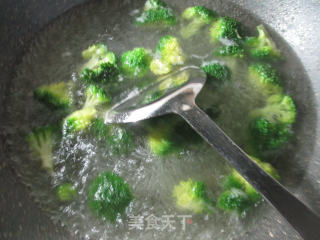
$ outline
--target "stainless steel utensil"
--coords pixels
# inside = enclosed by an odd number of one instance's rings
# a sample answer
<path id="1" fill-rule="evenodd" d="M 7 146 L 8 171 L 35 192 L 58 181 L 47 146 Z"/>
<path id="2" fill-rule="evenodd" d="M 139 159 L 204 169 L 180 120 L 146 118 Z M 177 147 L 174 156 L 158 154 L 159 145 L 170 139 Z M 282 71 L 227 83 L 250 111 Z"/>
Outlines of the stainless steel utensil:
<path id="1" fill-rule="evenodd" d="M 184 118 L 193 129 L 199 134 L 226 159 L 227 159 L 238 172 L 263 195 L 265 199 L 279 211 L 282 215 L 305 240 L 318 240 L 320 235 L 320 218 L 292 194 L 283 186 L 269 175 L 262 169 L 238 146 L 206 115 L 195 103 L 195 99 L 205 84 L 206 79 L 202 72 L 196 66 L 182 69 L 174 74 L 178 74 L 182 71 L 189 71 L 191 77 L 189 81 L 178 88 L 169 89 L 167 93 L 159 99 L 146 105 L 140 104 L 146 95 L 157 89 L 160 84 L 168 78 L 168 76 L 160 79 L 155 84 L 141 92 L 132 95 L 122 101 L 111 108 L 105 115 L 105 122 L 110 123 L 125 123 L 134 122 L 171 113 L 177 114 Z"/>

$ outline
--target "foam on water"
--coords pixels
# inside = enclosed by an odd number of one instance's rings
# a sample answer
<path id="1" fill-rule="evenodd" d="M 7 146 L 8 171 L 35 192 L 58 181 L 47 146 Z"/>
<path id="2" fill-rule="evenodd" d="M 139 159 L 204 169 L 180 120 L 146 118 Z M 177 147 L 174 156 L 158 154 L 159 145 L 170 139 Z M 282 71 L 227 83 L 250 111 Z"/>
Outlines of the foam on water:
<path id="1" fill-rule="evenodd" d="M 221 180 L 230 170 L 229 165 L 212 149 L 203 142 L 182 149 L 179 153 L 160 158 L 152 155 L 146 146 L 146 138 L 143 132 L 143 122 L 138 128 L 134 125 L 128 126 L 134 133 L 135 151 L 128 156 L 116 157 L 94 139 L 84 135 L 79 136 L 75 139 L 64 139 L 54 151 L 55 173 L 52 178 L 38 168 L 39 163 L 29 158 L 24 136 L 34 127 L 57 122 L 62 119 L 63 113 L 54 113 L 32 99 L 32 90 L 42 84 L 60 81 L 72 81 L 78 84 L 76 73 L 82 64 L 81 51 L 96 42 L 106 43 L 109 49 L 119 55 L 125 51 L 137 47 L 155 48 L 160 37 L 166 34 L 178 35 L 179 26 L 168 30 L 157 30 L 137 28 L 132 24 L 133 15 L 137 13 L 136 9 L 141 9 L 143 1 L 125 0 L 127 1 L 98 1 L 70 12 L 42 32 L 24 58 L 20 67 L 12 99 L 13 104 L 10 108 L 10 118 L 15 123 L 17 136 L 12 146 L 17 146 L 16 160 L 19 172 L 25 183 L 29 185 L 33 194 L 43 208 L 49 212 L 53 219 L 61 221 L 73 233 L 91 239 L 235 239 L 246 231 L 245 222 L 233 215 L 225 214 L 218 210 L 213 215 L 192 215 L 193 223 L 187 226 L 185 231 L 180 229 L 179 219 L 176 218 L 177 230 L 129 230 L 129 218 L 120 218 L 115 225 L 103 222 L 91 214 L 87 202 L 87 193 L 89 184 L 101 171 L 112 170 L 119 174 L 130 184 L 134 198 L 127 211 L 127 215 L 138 215 L 147 217 L 152 214 L 159 217 L 166 215 L 182 215 L 190 213 L 177 210 L 171 197 L 172 187 L 180 181 L 190 178 L 204 181 L 208 188 L 210 197 L 216 200 L 222 190 L 220 186 Z M 246 77 L 247 62 L 242 62 L 237 72 L 233 72 L 232 81 L 214 89 L 206 87 L 200 95 L 198 101 L 201 107 L 216 105 L 222 110 L 216 121 L 238 144 L 244 145 L 248 112 L 262 103 L 263 99 L 248 87 Z M 203 37 L 181 43 L 189 59 L 188 63 L 197 65 L 214 60 L 211 56 L 212 47 L 209 42 L 207 28 L 201 33 Z M 58 185 L 70 181 L 78 188 L 79 195 L 74 202 L 62 203 L 57 200 L 55 189 Z M 74 109 L 80 108 L 83 95 L 82 87 L 76 87 L 73 93 L 75 105 Z M 174 1 L 172 7 L 180 14 L 184 6 L 193 4 L 180 3 L 187 1 Z M 219 2 L 207 6 L 214 6 L 219 11 Z"/>

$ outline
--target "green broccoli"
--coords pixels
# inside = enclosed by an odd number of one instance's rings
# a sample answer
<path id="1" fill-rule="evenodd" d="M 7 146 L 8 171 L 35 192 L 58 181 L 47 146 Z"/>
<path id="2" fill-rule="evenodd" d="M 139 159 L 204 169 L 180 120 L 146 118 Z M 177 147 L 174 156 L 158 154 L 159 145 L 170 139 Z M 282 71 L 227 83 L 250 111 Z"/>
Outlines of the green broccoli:
<path id="1" fill-rule="evenodd" d="M 229 68 L 230 72 L 237 72 L 241 71 L 242 72 L 243 65 L 241 60 L 245 57 L 245 52 L 243 48 L 241 46 L 237 45 L 229 45 L 225 46 L 217 47 L 213 52 L 213 56 L 217 57 L 223 61 L 225 65 Z"/>
<path id="2" fill-rule="evenodd" d="M 184 64 L 185 60 L 185 56 L 177 38 L 173 36 L 169 35 L 165 36 L 160 39 L 156 49 L 156 56 L 154 59 L 151 63 L 150 68 L 153 73 L 157 75 L 160 75 L 168 73 L 172 70 L 172 65 L 180 65 Z"/>
<path id="3" fill-rule="evenodd" d="M 145 4 L 144 9 L 141 15 L 137 17 L 136 16 L 135 23 L 137 25 L 152 25 L 163 26 L 172 25 L 176 24 L 177 20 L 175 15 L 172 9 L 168 8 L 166 4 L 163 2 L 159 0 L 147 0 Z"/>
<path id="4" fill-rule="evenodd" d="M 150 70 L 156 75 L 163 75 L 168 73 L 172 71 L 172 65 L 167 62 L 163 62 L 162 60 L 158 58 L 154 58 L 150 65 Z"/>
<path id="5" fill-rule="evenodd" d="M 252 64 L 249 68 L 249 75 L 248 77 L 250 82 L 262 93 L 267 96 L 280 93 L 282 92 L 280 77 L 278 73 L 270 64 L 258 63 L 256 64 Z"/>
<path id="6" fill-rule="evenodd" d="M 203 6 L 196 6 L 188 8 L 183 12 L 182 17 L 183 19 L 191 21 L 190 22 L 190 23 L 183 27 L 180 32 L 182 37 L 185 38 L 189 38 L 196 34 L 202 27 L 206 25 L 211 23 L 212 21 L 216 19 L 216 13 L 213 11 Z"/>
<path id="7" fill-rule="evenodd" d="M 221 17 L 216 21 L 214 22 L 210 30 L 211 37 L 213 41 L 223 41 L 224 39 L 231 40 L 237 42 L 241 39 L 240 32 L 241 31 L 240 27 L 241 27 L 239 22 L 235 19 L 230 17 Z"/>
<path id="8" fill-rule="evenodd" d="M 166 8 L 159 8 L 157 9 L 151 9 L 147 11 L 144 11 L 140 16 L 136 18 L 135 23 L 138 25 L 155 25 L 153 24 L 160 25 L 175 25 L 177 21 L 176 18 L 176 17 L 172 9 Z"/>
<path id="9" fill-rule="evenodd" d="M 61 185 L 57 188 L 57 193 L 59 200 L 65 202 L 70 201 L 76 197 L 77 195 L 77 191 L 75 187 L 71 184 L 70 183 L 66 183 Z"/>
<path id="10" fill-rule="evenodd" d="M 245 192 L 252 203 L 256 203 L 260 201 L 261 200 L 261 196 L 239 173 L 234 169 L 233 169 L 231 174 L 227 176 L 227 177 L 224 183 L 224 187 L 228 189 L 230 189 L 234 188 L 243 190 Z M 278 173 L 274 167 L 270 164 L 265 162 L 261 162 L 258 158 L 251 157 L 258 165 L 274 178 L 277 180 L 280 180 L 280 177 Z"/>
<path id="11" fill-rule="evenodd" d="M 176 37 L 170 35 L 166 35 L 168 36 L 165 36 L 160 39 L 156 49 L 156 55 L 159 56 L 162 61 L 173 65 L 179 65 L 184 64 L 185 60 L 185 56 L 181 47 L 179 41 Z"/>
<path id="12" fill-rule="evenodd" d="M 265 107 L 254 110 L 249 114 L 253 118 L 262 117 L 270 122 L 273 122 L 285 124 L 292 124 L 295 122 L 296 118 L 296 108 L 293 100 L 290 96 L 281 94 L 277 94 L 269 97 L 266 102 L 266 106 Z"/>
<path id="13" fill-rule="evenodd" d="M 150 63 L 152 60 L 152 56 L 148 50 L 143 48 L 136 48 L 131 51 L 126 52 L 122 55 L 120 60 L 121 64 L 121 68 L 124 74 L 131 77 L 142 77 L 147 74 L 148 70 L 149 72 Z"/>
<path id="14" fill-rule="evenodd" d="M 250 55 L 251 56 L 258 59 L 277 60 L 282 59 L 281 54 L 276 45 L 269 35 L 267 31 L 263 25 L 258 25 L 257 28 L 259 36 L 257 37 L 250 37 L 246 39 L 245 43 L 245 47 L 248 51 Z"/>
<path id="15" fill-rule="evenodd" d="M 241 214 L 247 211 L 251 204 L 251 203 L 245 192 L 239 189 L 232 188 L 232 189 L 226 191 L 222 193 L 218 199 L 217 206 L 221 209 L 225 211 L 235 212 L 233 211 L 235 211 Z"/>
<path id="16" fill-rule="evenodd" d="M 103 89 L 93 85 L 91 85 L 87 88 L 86 93 L 86 100 L 84 105 L 81 109 L 76 111 L 72 113 L 68 116 L 67 117 L 64 122 L 64 132 L 67 133 L 71 131 L 80 131 L 85 129 L 91 125 L 92 121 L 96 118 L 98 113 L 96 109 L 97 106 L 101 104 L 108 103 L 110 100 L 109 96 L 107 95 Z"/>
<path id="17" fill-rule="evenodd" d="M 147 143 L 152 153 L 158 156 L 162 156 L 176 152 L 181 146 L 179 137 L 176 133 L 175 125 L 179 119 L 174 116 L 168 116 L 157 119 L 150 120 L 150 124 L 147 127 Z M 169 121 L 171 124 L 167 125 Z"/>
<path id="18" fill-rule="evenodd" d="M 74 112 L 69 115 L 64 121 L 64 133 L 68 133 L 76 131 L 81 131 L 89 127 L 94 119 L 96 118 L 98 113 L 96 109 L 93 107 L 87 107 L 82 109 L 81 109 Z"/>
<path id="19" fill-rule="evenodd" d="M 287 144 L 291 139 L 293 134 L 291 124 L 285 124 L 277 122 L 271 122 L 263 117 L 259 117 L 252 120 L 249 126 L 249 132 L 250 142 L 256 154 L 262 156 L 264 151 L 277 150 Z"/>
<path id="20" fill-rule="evenodd" d="M 214 51 L 213 55 L 217 56 L 226 57 L 230 57 L 243 58 L 245 54 L 244 55 L 244 50 L 241 46 L 235 45 L 227 45 L 229 46 L 224 46 L 220 47 Z"/>
<path id="21" fill-rule="evenodd" d="M 72 102 L 71 93 L 70 95 L 68 83 L 64 82 L 58 82 L 60 83 L 56 83 L 48 85 L 43 85 L 39 87 L 34 90 L 34 97 L 38 100 L 44 103 L 48 106 L 53 109 L 65 109 L 70 107 Z"/>
<path id="22" fill-rule="evenodd" d="M 88 60 L 93 57 L 102 56 L 108 52 L 108 51 L 107 47 L 103 44 L 99 43 L 100 44 L 95 44 L 90 46 L 82 52 L 82 57 L 84 60 Z"/>
<path id="23" fill-rule="evenodd" d="M 83 108 L 91 107 L 95 107 L 100 104 L 110 103 L 110 98 L 108 94 L 105 92 L 103 88 L 98 87 L 94 85 L 90 85 L 86 90 L 85 94 L 86 98 L 86 100 Z"/>
<path id="24" fill-rule="evenodd" d="M 289 142 L 293 134 L 291 125 L 295 122 L 296 116 L 296 110 L 295 105 L 291 97 L 281 94 L 282 89 L 279 85 L 279 77 L 275 70 L 272 68 L 270 64 L 255 64 L 250 66 L 249 70 L 250 74 L 249 79 L 260 87 L 265 95 L 269 96 L 266 102 L 266 106 L 262 108 L 254 110 L 250 114 L 252 119 L 249 128 L 250 142 L 256 154 L 262 156 L 267 151 L 278 150 Z"/>
<path id="25" fill-rule="evenodd" d="M 186 180 L 188 181 L 180 181 L 179 185 L 174 186 L 172 194 L 176 201 L 176 203 L 177 207 L 182 209 L 191 211 L 195 213 L 212 212 L 212 204 L 209 200 L 207 195 L 207 191 L 206 187 L 204 183 L 200 181 L 194 181 L 191 179 Z"/>
<path id="26" fill-rule="evenodd" d="M 94 121 L 91 126 L 93 134 L 99 139 L 105 141 L 106 147 L 111 150 L 111 152 L 118 155 L 122 154 L 126 154 L 130 152 L 133 148 L 133 145 L 132 138 L 128 130 L 123 126 L 116 124 L 105 124 L 103 120 L 99 118 Z"/>
<path id="27" fill-rule="evenodd" d="M 155 127 L 151 129 L 150 128 L 147 139 L 148 140 L 148 144 L 150 148 L 153 153 L 159 156 L 162 156 L 167 154 L 171 152 L 174 148 L 174 144 L 171 138 L 170 129 L 165 129 L 162 127 Z"/>
<path id="28" fill-rule="evenodd" d="M 43 169 L 45 169 L 48 173 L 53 174 L 53 166 L 54 162 L 52 153 L 56 140 L 58 136 L 58 130 L 56 126 L 48 126 L 44 127 L 40 127 L 36 128 L 27 136 L 26 140 L 29 146 L 29 148 L 33 156 L 37 158 L 41 161 L 41 165 Z"/>
<path id="29" fill-rule="evenodd" d="M 97 67 L 92 70 L 93 69 L 86 68 L 82 71 L 80 75 L 80 79 L 86 84 L 106 84 L 114 81 L 118 75 L 118 69 L 116 65 L 109 63 L 106 62 L 102 63 Z"/>
<path id="30" fill-rule="evenodd" d="M 107 220 L 114 223 L 119 215 L 123 214 L 130 203 L 133 199 L 129 186 L 122 178 L 115 173 L 111 172 L 101 172 L 91 184 L 89 188 L 88 199 L 89 206 L 93 214 L 97 216 L 102 218 L 103 220 Z"/>
<path id="31" fill-rule="evenodd" d="M 208 80 L 213 81 L 217 80 L 220 82 L 222 82 L 229 81 L 231 77 L 231 72 L 227 66 L 221 64 L 216 62 L 211 62 L 213 63 L 204 63 L 201 67 L 202 70 L 206 73 L 207 77 Z"/>
<path id="32" fill-rule="evenodd" d="M 99 43 L 101 44 L 96 44 L 91 46 L 87 49 L 82 52 L 82 55 L 83 59 L 87 61 L 81 68 L 81 71 L 85 70 L 83 69 L 88 69 L 93 70 L 98 67 L 103 63 L 109 63 L 115 65 L 116 65 L 116 55 L 112 52 L 108 51 L 108 49 L 106 45 Z"/>
<path id="33" fill-rule="evenodd" d="M 167 4 L 160 0 L 147 0 L 144 6 L 144 11 L 147 11 L 152 9 L 163 8 L 167 8 Z"/>

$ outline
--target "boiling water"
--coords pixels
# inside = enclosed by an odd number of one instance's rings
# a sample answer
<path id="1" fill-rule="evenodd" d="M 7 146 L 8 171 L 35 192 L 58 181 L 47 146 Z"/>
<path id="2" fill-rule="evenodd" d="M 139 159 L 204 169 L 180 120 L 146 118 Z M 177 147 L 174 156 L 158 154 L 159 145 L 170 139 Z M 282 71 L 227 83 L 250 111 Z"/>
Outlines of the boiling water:
<path id="1" fill-rule="evenodd" d="M 192 215 L 192 221 L 183 231 L 179 216 L 193 214 L 177 210 L 171 195 L 173 186 L 181 181 L 191 178 L 205 182 L 211 198 L 216 199 L 222 191 L 220 184 L 224 176 L 230 172 L 230 166 L 212 149 L 203 142 L 184 147 L 178 153 L 162 157 L 155 157 L 146 146 L 146 137 L 140 130 L 144 123 L 128 126 L 134 134 L 135 151 L 128 156 L 114 156 L 103 146 L 94 139 L 81 135 L 74 139 L 64 139 L 54 151 L 55 171 L 54 176 L 49 176 L 39 168 L 39 162 L 29 159 L 27 146 L 24 140 L 25 135 L 34 127 L 59 122 L 64 117 L 63 113 L 52 112 L 32 98 L 32 90 L 42 84 L 60 81 L 72 81 L 77 85 L 79 81 L 76 73 L 82 64 L 81 51 L 94 43 L 102 42 L 118 55 L 135 47 L 155 48 L 160 37 L 167 34 L 178 36 L 179 25 L 171 29 L 161 30 L 138 28 L 132 24 L 134 15 L 142 8 L 143 1 L 125 0 L 127 1 L 98 1 L 70 12 L 48 27 L 36 40 L 24 58 L 19 70 L 12 100 L 14 104 L 9 108 L 10 116 L 16 127 L 17 137 L 13 144 L 17 149 L 17 169 L 24 182 L 30 186 L 33 194 L 41 206 L 48 211 L 53 219 L 58 220 L 72 232 L 89 239 L 237 239 L 245 233 L 247 228 L 254 220 L 254 215 L 243 219 L 217 210 L 212 215 Z M 100 172 L 110 170 L 114 171 L 125 179 L 130 185 L 134 198 L 127 210 L 126 215 L 162 217 L 166 215 L 173 215 L 176 229 L 153 230 L 143 229 L 130 230 L 130 218 L 119 219 L 116 224 L 105 223 L 91 214 L 87 202 L 88 187 L 92 181 Z M 215 106 L 222 110 L 215 120 L 240 146 L 244 145 L 246 138 L 247 117 L 250 110 L 261 105 L 264 100 L 247 85 L 246 76 L 247 62 L 241 62 L 237 72 L 233 72 L 231 81 L 216 88 L 206 87 L 197 99 L 201 107 Z M 208 29 L 203 29 L 202 37 L 182 42 L 182 47 L 189 58 L 188 63 L 198 65 L 213 60 L 211 54 L 213 47 L 209 42 Z M 79 194 L 75 201 L 68 203 L 62 203 L 57 200 L 55 190 L 57 186 L 66 182 L 71 182 L 77 187 Z M 220 2 L 211 2 L 206 5 L 218 11 L 231 12 L 233 16 L 238 16 L 233 5 L 223 8 Z M 192 1 L 179 0 L 169 4 L 180 14 L 184 6 L 193 6 Z M 80 107 L 84 91 L 80 88 L 73 92 L 76 109 Z M 248 21 L 247 16 L 241 16 L 242 20 Z"/>

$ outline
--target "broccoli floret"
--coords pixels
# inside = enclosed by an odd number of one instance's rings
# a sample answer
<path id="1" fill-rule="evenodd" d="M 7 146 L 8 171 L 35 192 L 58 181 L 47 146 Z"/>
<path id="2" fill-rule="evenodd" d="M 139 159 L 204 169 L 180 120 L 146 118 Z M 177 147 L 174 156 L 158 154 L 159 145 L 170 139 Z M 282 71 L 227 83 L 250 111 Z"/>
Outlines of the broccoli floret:
<path id="1" fill-rule="evenodd" d="M 81 131 L 89 127 L 94 119 L 97 117 L 97 110 L 93 107 L 88 107 L 76 111 L 70 114 L 64 121 L 64 133 L 68 133 L 76 131 Z"/>
<path id="2" fill-rule="evenodd" d="M 276 94 L 278 95 L 273 95 L 268 98 L 265 107 L 258 109 L 254 110 L 249 114 L 253 118 L 260 117 L 264 118 L 270 122 L 274 122 L 286 124 L 292 124 L 295 122 L 296 118 L 296 108 L 293 100 L 290 96 L 281 94 Z"/>
<path id="3" fill-rule="evenodd" d="M 218 200 L 217 207 L 225 211 L 235 212 L 241 213 L 245 212 L 250 206 L 250 201 L 246 194 L 243 191 L 239 189 L 234 189 L 229 190 L 226 191 L 221 194 Z"/>
<path id="4" fill-rule="evenodd" d="M 252 75 L 253 79 L 258 81 L 262 83 L 269 84 L 267 83 L 276 84 L 280 85 L 280 79 L 279 75 L 275 69 L 269 64 L 257 63 L 259 64 L 253 64 L 249 67 L 250 75 Z"/>
<path id="5" fill-rule="evenodd" d="M 203 6 L 196 6 L 188 8 L 183 12 L 182 17 L 183 18 L 189 20 L 194 20 L 202 22 L 205 24 L 208 24 L 212 22 L 212 20 L 214 20 L 216 16 L 216 13 L 210 9 L 207 8 Z"/>
<path id="6" fill-rule="evenodd" d="M 82 55 L 85 60 L 88 60 L 87 63 L 82 66 L 80 74 L 80 79 L 86 84 L 102 84 L 111 83 L 115 80 L 119 73 L 118 68 L 116 62 L 116 57 L 113 52 L 109 52 L 106 46 L 102 44 L 97 44 L 92 46 L 91 46 L 86 50 L 82 52 Z"/>
<path id="7" fill-rule="evenodd" d="M 200 181 L 194 181 L 191 179 L 186 180 L 188 181 L 180 181 L 179 185 L 174 186 L 172 194 L 176 201 L 176 203 L 177 207 L 182 209 L 191 211 L 195 213 L 211 212 L 212 210 L 212 203 L 208 200 L 206 187 L 204 183 Z"/>
<path id="8" fill-rule="evenodd" d="M 85 97 L 86 95 L 86 100 L 83 108 L 92 107 L 96 107 L 97 105 L 106 103 L 110 102 L 110 98 L 108 94 L 105 92 L 103 88 L 98 87 L 94 85 L 90 85 L 86 90 Z"/>
<path id="9" fill-rule="evenodd" d="M 219 58 L 223 61 L 224 61 L 226 66 L 230 69 L 231 72 L 236 72 L 241 71 L 242 73 L 242 65 L 240 60 L 244 58 L 245 57 L 244 50 L 241 46 L 237 45 L 228 45 L 226 46 L 221 46 L 214 50 L 213 54 L 214 56 Z"/>
<path id="10" fill-rule="evenodd" d="M 95 44 L 91 46 L 89 46 L 86 50 L 82 51 L 82 56 L 84 60 L 88 60 L 93 57 L 100 56 L 101 56 L 105 55 L 108 51 L 107 47 L 103 44 L 99 43 L 100 44 Z"/>
<path id="11" fill-rule="evenodd" d="M 89 206 L 93 214 L 105 220 L 107 220 L 113 223 L 117 220 L 118 215 L 123 214 L 130 203 L 133 199 L 129 186 L 121 177 L 116 174 L 112 172 L 101 172 L 98 176 L 91 184 L 89 190 L 88 196 L 88 200 Z"/>
<path id="12" fill-rule="evenodd" d="M 136 48 L 131 51 L 128 51 L 124 53 L 121 57 L 120 62 L 121 60 L 121 68 L 124 73 L 128 76 L 135 77 L 142 77 L 147 74 L 148 70 L 149 72 L 150 63 L 152 59 L 152 57 L 148 50 L 143 48 Z"/>
<path id="13" fill-rule="evenodd" d="M 149 0 L 145 2 L 144 10 L 140 16 L 135 19 L 135 24 L 138 25 L 153 25 L 160 26 L 173 25 L 177 23 L 176 17 L 172 9 L 168 8 L 166 4 L 163 2 L 159 0 Z"/>
<path id="14" fill-rule="evenodd" d="M 254 205 L 258 203 L 262 200 L 262 196 L 260 195 L 258 191 L 256 191 L 254 187 L 251 185 L 247 183 L 246 183 L 244 187 L 244 190 L 247 195 L 249 199 L 253 206 Z"/>
<path id="15" fill-rule="evenodd" d="M 238 189 L 242 189 L 247 195 L 252 203 L 256 203 L 260 201 L 261 200 L 261 196 L 239 173 L 234 169 L 233 169 L 231 174 L 227 177 L 224 183 L 225 188 L 230 189 L 234 188 Z M 251 157 L 258 165 L 274 178 L 277 180 L 280 180 L 280 177 L 278 173 L 274 167 L 270 164 L 265 162 L 261 162 L 258 158 Z"/>
<path id="16" fill-rule="evenodd" d="M 105 124 L 103 120 L 99 118 L 95 120 L 92 124 L 91 128 L 94 135 L 99 139 L 104 141 L 106 145 L 107 148 L 111 150 L 112 153 L 117 154 L 126 154 L 130 152 L 133 148 L 133 144 L 131 135 L 130 135 L 128 130 L 126 130 L 123 126 L 115 124 Z"/>
<path id="17" fill-rule="evenodd" d="M 281 84 L 280 77 L 277 71 L 269 64 L 257 63 L 259 64 L 252 64 L 249 68 L 249 81 L 265 95 L 269 96 L 269 95 L 281 93 L 282 89 L 280 85 Z"/>
<path id="18" fill-rule="evenodd" d="M 71 184 L 70 183 L 67 183 L 60 185 L 57 190 L 57 194 L 60 201 L 67 202 L 65 201 L 70 201 L 76 197 L 77 195 L 77 191 L 75 187 Z"/>
<path id="19" fill-rule="evenodd" d="M 230 45 L 228 46 L 224 46 L 220 47 L 216 50 L 215 50 L 213 54 L 216 56 L 229 57 L 243 58 L 244 56 L 244 49 L 241 47 L 237 45 Z"/>
<path id="20" fill-rule="evenodd" d="M 245 40 L 245 47 L 248 49 L 250 56 L 260 59 L 277 60 L 281 59 L 281 54 L 276 45 L 269 35 L 267 31 L 263 25 L 258 25 L 260 26 L 257 26 L 258 33 L 258 37 L 251 37 Z"/>
<path id="21" fill-rule="evenodd" d="M 155 25 L 153 24 L 160 25 L 175 25 L 177 21 L 176 18 L 176 17 L 172 9 L 164 8 L 159 8 L 157 9 L 151 9 L 147 11 L 144 11 L 140 16 L 136 18 L 135 23 L 138 25 Z"/>
<path id="22" fill-rule="evenodd" d="M 83 108 L 72 113 L 68 116 L 67 117 L 64 122 L 64 132 L 67 133 L 75 131 L 81 131 L 85 129 L 90 126 L 93 120 L 96 119 L 98 113 L 96 109 L 97 106 L 101 104 L 108 103 L 110 100 L 109 96 L 107 95 L 103 89 L 98 87 L 94 85 L 90 85 L 86 90 L 86 100 L 84 105 Z"/>
<path id="23" fill-rule="evenodd" d="M 235 188 L 238 189 L 244 189 L 245 182 L 246 180 L 234 169 L 233 169 L 231 174 L 230 174 L 224 179 L 223 186 L 227 189 Z"/>
<path id="24" fill-rule="evenodd" d="M 107 46 L 103 44 L 96 44 L 91 46 L 87 49 L 82 52 L 82 56 L 84 60 L 88 61 L 81 67 L 81 71 L 85 69 L 89 69 L 93 70 L 99 66 L 103 63 L 109 63 L 115 65 L 116 65 L 116 55 L 112 52 L 108 51 Z"/>
<path id="25" fill-rule="evenodd" d="M 250 141 L 252 146 L 256 152 L 257 155 L 262 155 L 264 151 L 275 150 L 279 149 L 285 145 L 291 140 L 293 133 L 291 128 L 291 124 L 286 124 L 275 122 L 271 122 L 266 119 L 262 117 L 260 117 L 252 120 L 249 126 L 249 131 Z"/>
<path id="26" fill-rule="evenodd" d="M 206 63 L 201 66 L 201 69 L 206 73 L 207 77 L 208 80 L 213 81 L 217 80 L 221 82 L 229 81 L 231 77 L 231 72 L 227 66 L 222 65 L 219 63 L 214 62 L 212 63 Z"/>
<path id="27" fill-rule="evenodd" d="M 144 11 L 147 11 L 151 9 L 164 8 L 168 7 L 167 6 L 166 3 L 162 2 L 164 1 L 158 0 L 147 0 L 144 6 Z"/>
<path id="28" fill-rule="evenodd" d="M 63 82 L 58 82 L 60 83 L 56 83 L 48 85 L 43 85 L 39 87 L 34 90 L 34 97 L 41 102 L 45 103 L 48 106 L 53 109 L 64 109 L 69 108 L 72 102 L 72 99 L 69 91 L 69 87 L 67 83 Z"/>
<path id="29" fill-rule="evenodd" d="M 232 40 L 237 42 L 241 37 L 239 33 L 240 33 L 240 24 L 236 19 L 229 17 L 222 17 L 213 23 L 213 24 L 210 30 L 212 40 L 214 41 L 227 39 L 228 40 Z"/>
<path id="30" fill-rule="evenodd" d="M 185 56 L 177 38 L 173 36 L 169 35 L 165 36 L 160 39 L 156 49 L 156 56 L 151 63 L 150 68 L 153 73 L 157 75 L 160 75 L 168 73 L 172 70 L 173 65 L 180 65 L 184 64 L 185 60 Z"/>
<path id="31" fill-rule="evenodd" d="M 256 158 L 252 158 L 255 162 L 271 176 L 277 180 L 280 181 L 280 179 L 281 179 L 279 174 L 275 168 L 269 163 L 260 161 L 260 160 Z"/>
<path id="32" fill-rule="evenodd" d="M 202 28 L 204 26 L 211 23 L 216 17 L 216 13 L 213 11 L 203 6 L 195 6 L 193 7 L 188 8 L 183 12 L 182 17 L 183 19 L 188 20 L 191 22 L 184 27 L 183 27 L 180 32 L 183 38 L 189 38 L 196 34 L 196 32 Z"/>
<path id="33" fill-rule="evenodd" d="M 165 36 L 160 39 L 156 49 L 156 54 L 161 60 L 163 62 L 174 65 L 179 65 L 184 64 L 185 60 L 185 56 L 178 40 L 176 37 L 170 35 L 166 35 L 168 36 Z"/>
<path id="34" fill-rule="evenodd" d="M 115 80 L 118 75 L 118 69 L 116 65 L 110 63 L 104 62 L 97 67 L 92 70 L 88 68 L 86 68 L 82 71 L 80 75 L 80 79 L 86 84 L 106 84 L 111 82 Z"/>
<path id="35" fill-rule="evenodd" d="M 162 156 L 172 153 L 176 152 L 180 147 L 180 140 L 176 133 L 175 128 L 175 123 L 177 122 L 177 118 L 173 118 L 169 116 L 166 118 L 159 119 L 159 121 L 153 120 L 147 129 L 148 136 L 147 137 L 147 142 L 150 149 L 155 155 Z M 169 126 L 168 123 L 170 120 L 171 124 Z"/>
<path id="36" fill-rule="evenodd" d="M 174 144 L 172 140 L 170 135 L 169 130 L 155 127 L 151 130 L 149 130 L 148 136 L 147 141 L 148 139 L 148 144 L 152 152 L 158 156 L 162 156 L 167 154 L 171 152 L 174 148 Z"/>
<path id="37" fill-rule="evenodd" d="M 161 75 L 166 74 L 172 71 L 172 65 L 167 62 L 163 62 L 163 61 L 157 58 L 154 58 L 150 65 L 150 70 L 156 75 Z"/>
<path id="38" fill-rule="evenodd" d="M 29 146 L 29 148 L 33 156 L 37 158 L 41 161 L 41 165 L 43 169 L 45 169 L 48 173 L 53 174 L 53 166 L 54 162 L 52 152 L 58 135 L 58 131 L 57 127 L 53 126 L 48 126 L 44 127 L 39 127 L 35 129 L 27 136 L 26 140 Z"/>
<path id="39" fill-rule="evenodd" d="M 278 150 L 290 142 L 293 134 L 292 129 L 292 125 L 295 121 L 296 117 L 296 110 L 295 105 L 291 97 L 281 94 L 271 96 L 267 99 L 266 106 L 260 109 L 253 110 L 250 114 L 252 120 L 249 126 L 249 133 L 251 145 L 258 155 L 262 155 L 264 151 Z"/>

